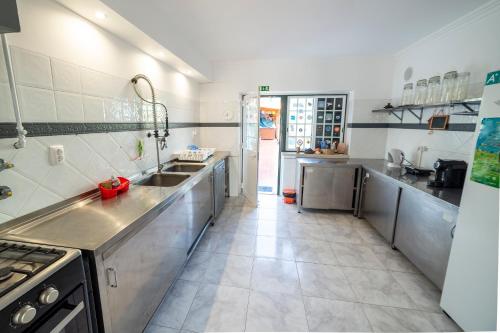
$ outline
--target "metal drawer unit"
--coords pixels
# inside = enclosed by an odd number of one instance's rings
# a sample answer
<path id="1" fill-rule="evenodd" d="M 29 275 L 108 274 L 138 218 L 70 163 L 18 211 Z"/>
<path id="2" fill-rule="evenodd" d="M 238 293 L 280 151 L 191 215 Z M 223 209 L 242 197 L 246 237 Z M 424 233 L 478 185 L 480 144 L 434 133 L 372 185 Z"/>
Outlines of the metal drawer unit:
<path id="1" fill-rule="evenodd" d="M 448 262 L 456 221 L 458 214 L 458 208 L 452 205 L 437 201 L 437 200 L 417 191 L 403 189 L 400 200 L 396 230 L 394 240 L 394 245 L 437 286 L 442 289 Z"/>
<path id="2" fill-rule="evenodd" d="M 361 217 L 363 217 L 392 245 L 394 237 L 394 233 L 397 215 L 399 198 L 400 198 L 401 188 L 387 177 L 365 170 L 364 171 L 361 205 Z"/>

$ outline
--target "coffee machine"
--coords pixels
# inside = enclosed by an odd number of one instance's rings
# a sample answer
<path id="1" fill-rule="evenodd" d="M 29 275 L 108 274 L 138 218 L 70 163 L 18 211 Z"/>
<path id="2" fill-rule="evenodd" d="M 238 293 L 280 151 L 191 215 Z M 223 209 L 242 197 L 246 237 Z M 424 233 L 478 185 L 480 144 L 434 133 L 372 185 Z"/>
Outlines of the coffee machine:
<path id="1" fill-rule="evenodd" d="M 467 169 L 467 164 L 465 161 L 455 160 L 447 160 L 439 159 L 434 163 L 435 173 L 435 180 L 428 180 L 428 185 L 433 187 L 462 188 L 464 183 Z"/>

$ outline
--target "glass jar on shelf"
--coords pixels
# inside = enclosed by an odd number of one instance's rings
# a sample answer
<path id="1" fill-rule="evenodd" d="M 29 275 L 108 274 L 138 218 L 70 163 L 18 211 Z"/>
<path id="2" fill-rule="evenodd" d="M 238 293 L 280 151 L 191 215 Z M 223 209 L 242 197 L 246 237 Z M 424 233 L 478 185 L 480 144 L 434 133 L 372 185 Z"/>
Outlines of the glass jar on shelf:
<path id="1" fill-rule="evenodd" d="M 432 76 L 428 81 L 427 94 L 425 104 L 430 105 L 436 104 L 440 102 L 441 94 L 441 81 L 440 76 Z"/>
<path id="2" fill-rule="evenodd" d="M 461 101 L 466 99 L 467 97 L 469 85 L 470 76 L 470 72 L 463 72 L 458 74 L 457 78 L 455 96 L 454 96 L 457 101 Z"/>
<path id="3" fill-rule="evenodd" d="M 427 83 L 427 79 L 422 79 L 417 81 L 415 92 L 414 104 L 417 105 L 421 105 L 425 103 L 426 101 L 428 84 Z"/>
<path id="4" fill-rule="evenodd" d="M 455 71 L 451 71 L 444 74 L 443 79 L 441 98 L 441 103 L 448 103 L 452 101 L 456 100 L 455 93 L 456 93 L 456 89 L 457 79 L 458 73 Z"/>
<path id="5" fill-rule="evenodd" d="M 413 104 L 413 100 L 414 96 L 413 95 L 413 83 L 408 83 L 404 85 L 404 87 L 401 101 L 401 105 L 409 105 Z"/>

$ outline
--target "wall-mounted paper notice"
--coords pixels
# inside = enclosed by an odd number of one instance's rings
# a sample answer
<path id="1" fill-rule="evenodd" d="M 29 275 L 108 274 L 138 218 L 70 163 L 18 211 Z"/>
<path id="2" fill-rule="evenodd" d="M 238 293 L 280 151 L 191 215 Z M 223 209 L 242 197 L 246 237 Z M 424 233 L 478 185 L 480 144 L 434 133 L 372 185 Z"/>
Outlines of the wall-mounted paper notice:
<path id="1" fill-rule="evenodd" d="M 500 187 L 500 118 L 484 118 L 482 121 L 481 127 L 477 141 L 473 164 L 471 174 L 471 180 L 479 183 L 498 188 Z"/>

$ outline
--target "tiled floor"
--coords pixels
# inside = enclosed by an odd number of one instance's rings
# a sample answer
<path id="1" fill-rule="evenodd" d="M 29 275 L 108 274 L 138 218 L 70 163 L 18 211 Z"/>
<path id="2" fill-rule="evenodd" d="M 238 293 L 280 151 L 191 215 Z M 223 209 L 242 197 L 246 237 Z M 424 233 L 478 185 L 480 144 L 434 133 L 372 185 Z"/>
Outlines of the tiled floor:
<path id="1" fill-rule="evenodd" d="M 440 292 L 400 253 L 391 249 L 385 242 L 365 221 L 344 213 L 308 211 L 298 214 L 295 206 L 284 205 L 276 196 L 262 195 L 258 209 L 247 206 L 242 198 L 229 198 L 221 216 L 208 231 L 177 282 L 158 310 L 146 331 L 152 333 L 222 331 L 458 331 L 458 327 L 442 313 L 439 307 Z"/>

